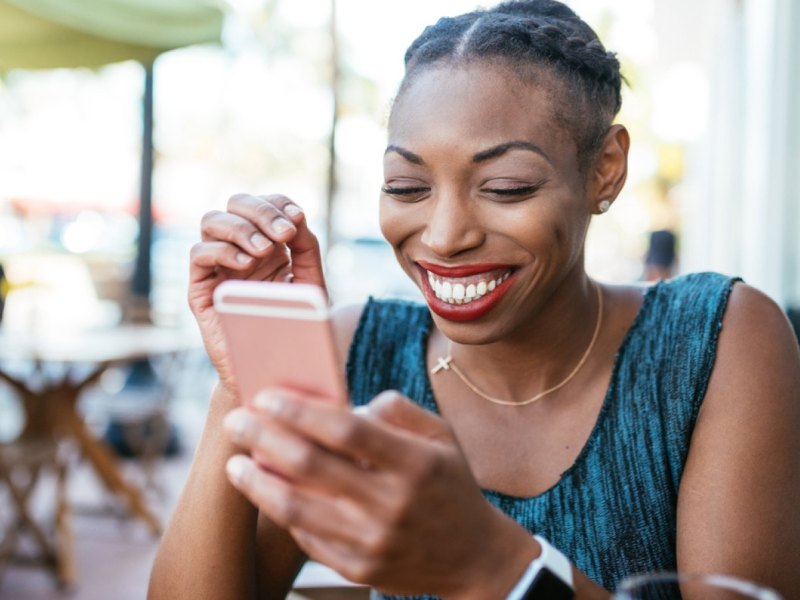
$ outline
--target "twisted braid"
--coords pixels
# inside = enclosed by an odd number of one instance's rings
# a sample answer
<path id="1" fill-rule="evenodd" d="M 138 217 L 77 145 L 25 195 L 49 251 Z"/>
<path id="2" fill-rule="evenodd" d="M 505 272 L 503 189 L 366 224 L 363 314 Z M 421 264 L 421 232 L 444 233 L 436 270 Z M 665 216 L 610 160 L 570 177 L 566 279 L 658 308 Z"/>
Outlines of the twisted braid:
<path id="1" fill-rule="evenodd" d="M 555 103 L 558 122 L 571 131 L 578 147 L 579 162 L 584 166 L 597 148 L 621 105 L 621 82 L 620 65 L 615 55 L 605 49 L 594 31 L 568 7 L 554 0 L 511 0 L 485 10 L 478 10 L 455 17 L 447 17 L 426 28 L 407 50 L 405 56 L 406 73 L 400 94 L 421 67 L 435 63 L 480 60 L 500 60 L 512 68 L 522 78 L 544 68 L 556 76 L 561 85 L 553 92 L 561 95 Z"/>

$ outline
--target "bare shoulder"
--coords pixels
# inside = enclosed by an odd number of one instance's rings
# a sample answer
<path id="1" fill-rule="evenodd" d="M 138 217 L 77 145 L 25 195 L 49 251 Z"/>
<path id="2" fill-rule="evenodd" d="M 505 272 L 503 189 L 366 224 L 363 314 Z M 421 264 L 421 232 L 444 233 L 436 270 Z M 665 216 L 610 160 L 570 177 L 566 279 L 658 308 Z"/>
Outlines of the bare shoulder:
<path id="1" fill-rule="evenodd" d="M 743 283 L 736 283 L 732 289 L 719 337 L 717 359 L 709 391 L 731 391 L 728 382 L 743 385 L 743 375 L 752 382 L 747 387 L 767 386 L 771 389 L 780 388 L 797 399 L 800 381 L 800 353 L 797 340 L 785 312 L 770 298 L 762 292 Z"/>
<path id="2" fill-rule="evenodd" d="M 783 310 L 765 294 L 742 283 L 736 283 L 731 292 L 719 336 L 716 360 L 693 433 L 680 489 L 678 504 L 678 569 L 707 572 L 724 572 L 769 584 L 791 598 L 800 595 L 800 574 L 792 557 L 800 556 L 800 517 L 795 508 L 800 502 L 800 354 L 794 333 Z"/>
<path id="3" fill-rule="evenodd" d="M 783 419 L 789 419 L 783 424 L 794 429 L 792 435 L 800 435 L 800 351 L 797 340 L 785 312 L 766 294 L 743 283 L 736 283 L 731 292 L 719 336 L 716 361 L 698 419 L 698 426 L 707 425 L 713 427 L 715 422 L 725 427 L 742 426 L 749 428 L 752 434 L 754 428 L 762 427 L 766 431 Z"/>
<path id="4" fill-rule="evenodd" d="M 355 332 L 365 307 L 365 303 L 350 303 L 343 305 L 334 307 L 331 312 L 331 318 L 337 351 L 340 357 L 344 358 L 348 356 L 349 349 L 352 343 Z"/>

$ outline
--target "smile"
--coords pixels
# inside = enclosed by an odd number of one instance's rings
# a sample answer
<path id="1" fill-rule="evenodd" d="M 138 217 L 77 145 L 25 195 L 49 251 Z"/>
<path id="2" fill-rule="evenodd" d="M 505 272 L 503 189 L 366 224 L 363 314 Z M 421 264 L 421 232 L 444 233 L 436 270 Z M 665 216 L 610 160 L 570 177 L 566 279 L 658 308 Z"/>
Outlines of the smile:
<path id="1" fill-rule="evenodd" d="M 428 281 L 435 296 L 440 300 L 457 305 L 466 304 L 490 294 L 511 275 L 510 269 L 498 277 L 491 277 L 487 278 L 486 274 L 463 278 L 442 277 L 427 270 Z"/>
<path id="2" fill-rule="evenodd" d="M 515 280 L 515 268 L 507 264 L 477 264 L 453 266 L 445 266 L 419 261 L 417 265 L 421 275 L 421 286 L 423 294 L 431 310 L 438 315 L 451 321 L 470 321 L 480 318 L 498 304 Z"/>

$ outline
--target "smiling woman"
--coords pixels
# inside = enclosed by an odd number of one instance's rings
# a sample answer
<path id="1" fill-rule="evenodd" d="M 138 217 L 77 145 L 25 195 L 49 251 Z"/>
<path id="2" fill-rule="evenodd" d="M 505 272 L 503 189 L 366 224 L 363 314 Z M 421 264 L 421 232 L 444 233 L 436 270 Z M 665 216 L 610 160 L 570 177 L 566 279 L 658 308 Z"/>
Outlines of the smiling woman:
<path id="1" fill-rule="evenodd" d="M 629 134 L 614 118 L 620 106 L 620 65 L 588 26 L 565 5 L 551 0 L 519 0 L 445 19 L 427 28 L 406 52 L 406 72 L 389 119 L 379 224 L 402 269 L 422 292 L 425 303 L 377 299 L 335 311 L 334 324 L 354 411 L 341 410 L 294 388 L 269 389 L 256 399 L 240 398 L 211 294 L 226 279 L 325 284 L 318 245 L 297 202 L 284 196 L 234 195 L 225 212 L 208 213 L 202 221 L 203 241 L 193 249 L 189 301 L 220 377 L 194 468 L 154 566 L 150 598 L 186 598 L 206 594 L 234 598 L 284 598 L 302 562 L 309 557 L 373 588 L 375 598 L 606 598 L 624 576 L 647 571 L 719 572 L 766 583 L 792 598 L 800 593 L 800 575 L 789 558 L 800 554 L 800 520 L 793 508 L 800 500 L 800 358 L 786 317 L 767 297 L 736 279 L 708 272 L 642 287 L 606 285 L 589 278 L 584 267 L 584 244 L 590 221 L 610 209 L 626 179 Z M 259 340 L 276 351 L 291 340 Z"/>

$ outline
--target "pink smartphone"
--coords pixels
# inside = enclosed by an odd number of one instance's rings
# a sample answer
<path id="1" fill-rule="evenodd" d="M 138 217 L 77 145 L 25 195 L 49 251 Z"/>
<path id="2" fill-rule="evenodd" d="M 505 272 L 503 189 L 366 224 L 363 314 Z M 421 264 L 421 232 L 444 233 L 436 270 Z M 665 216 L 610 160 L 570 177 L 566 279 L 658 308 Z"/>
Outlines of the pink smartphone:
<path id="1" fill-rule="evenodd" d="M 342 365 L 337 353 L 330 321 L 327 300 L 321 288 L 308 284 L 228 280 L 220 284 L 214 291 L 214 306 L 220 317 L 234 376 L 243 402 L 248 403 L 264 388 L 275 386 L 289 387 L 320 396 L 337 404 L 348 405 Z"/>

